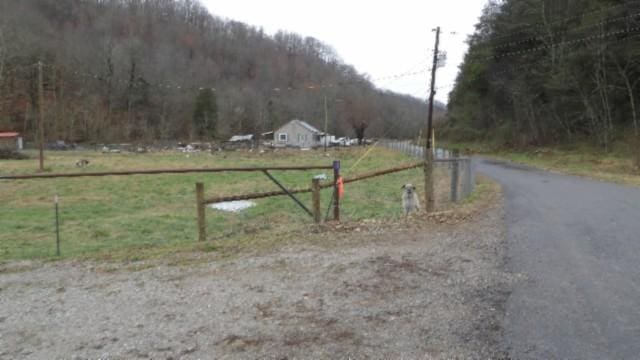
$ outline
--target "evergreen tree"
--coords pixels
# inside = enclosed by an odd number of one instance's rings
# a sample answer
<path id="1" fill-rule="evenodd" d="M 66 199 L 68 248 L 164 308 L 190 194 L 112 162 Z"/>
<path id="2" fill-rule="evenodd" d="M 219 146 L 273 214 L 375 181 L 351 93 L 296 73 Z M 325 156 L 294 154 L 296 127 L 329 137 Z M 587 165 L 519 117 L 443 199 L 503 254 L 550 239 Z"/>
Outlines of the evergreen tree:
<path id="1" fill-rule="evenodd" d="M 193 130 L 196 137 L 200 139 L 214 139 L 217 135 L 216 130 L 218 119 L 218 112 L 215 92 L 207 88 L 200 91 L 196 99 L 195 108 L 193 116 Z"/>
<path id="2" fill-rule="evenodd" d="M 494 140 L 507 146 L 545 145 L 588 140 L 608 151 L 615 141 L 636 142 L 639 137 L 638 94 L 640 87 L 640 64 L 637 60 L 640 50 L 640 3 L 636 1 L 598 0 L 492 0 L 486 8 L 475 33 L 469 39 L 469 49 L 449 101 L 449 119 L 444 133 L 455 140 Z"/>

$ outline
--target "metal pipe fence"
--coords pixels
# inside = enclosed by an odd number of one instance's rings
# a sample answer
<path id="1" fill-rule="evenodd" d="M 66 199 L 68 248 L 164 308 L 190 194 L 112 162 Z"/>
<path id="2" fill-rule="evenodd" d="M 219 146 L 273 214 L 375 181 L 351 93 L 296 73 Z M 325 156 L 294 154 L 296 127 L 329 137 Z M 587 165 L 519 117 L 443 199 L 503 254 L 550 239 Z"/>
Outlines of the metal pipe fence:
<path id="1" fill-rule="evenodd" d="M 463 200 L 470 196 L 475 189 L 475 171 L 471 158 L 465 157 L 459 157 L 458 152 L 445 149 L 435 148 L 434 155 L 436 169 L 436 173 L 449 179 L 451 183 L 449 201 L 453 203 Z M 389 149 L 398 151 L 420 160 L 424 159 L 424 146 L 413 144 L 411 140 L 382 140 L 380 144 Z"/>

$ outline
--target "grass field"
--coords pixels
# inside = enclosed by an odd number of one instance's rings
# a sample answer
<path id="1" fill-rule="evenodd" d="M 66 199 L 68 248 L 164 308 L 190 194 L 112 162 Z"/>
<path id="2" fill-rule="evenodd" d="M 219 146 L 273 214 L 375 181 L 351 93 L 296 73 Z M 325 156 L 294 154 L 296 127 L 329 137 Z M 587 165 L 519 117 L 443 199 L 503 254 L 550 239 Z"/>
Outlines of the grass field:
<path id="1" fill-rule="evenodd" d="M 62 258 L 88 258 L 133 260 L 184 251 L 210 251 L 257 248 L 283 242 L 292 237 L 303 237 L 312 225 L 312 220 L 286 196 L 255 201 L 257 206 L 236 215 L 207 208 L 207 228 L 209 241 L 198 244 L 195 217 L 195 182 L 204 182 L 207 197 L 278 189 L 262 173 L 213 173 L 204 174 L 166 175 L 0 181 L 0 261 L 23 259 L 55 259 L 55 242 L 53 200 L 55 193 L 60 196 Z M 366 148 L 333 151 L 326 155 L 321 151 L 283 151 L 262 154 L 245 152 L 183 154 L 176 152 L 140 154 L 103 154 L 91 151 L 75 152 L 47 152 L 46 159 L 47 172 L 76 172 L 75 161 L 80 158 L 90 159 L 90 166 L 79 171 L 97 171 L 170 168 L 287 165 L 331 165 L 333 159 L 342 160 L 343 175 L 347 177 L 370 171 L 414 162 L 403 154 L 375 147 L 365 156 Z M 400 201 L 400 186 L 405 183 L 422 184 L 422 168 L 347 185 L 342 207 L 343 220 L 350 221 L 374 218 L 397 218 L 401 216 Z M 309 187 L 312 177 L 324 171 L 303 172 L 273 172 L 288 187 Z M 38 161 L 34 159 L 20 161 L 10 160 L 0 161 L 0 174 L 29 174 L 36 170 Z M 441 206 L 446 206 L 448 180 L 442 174 L 439 178 L 437 199 Z M 329 205 L 331 190 L 324 190 L 322 200 L 323 210 Z M 302 201 L 310 205 L 310 195 L 301 195 Z"/>
<path id="2" fill-rule="evenodd" d="M 446 148 L 458 148 L 469 152 L 534 166 L 546 170 L 581 176 L 628 185 L 640 186 L 640 170 L 635 166 L 632 158 L 628 153 L 628 148 L 623 151 L 614 151 L 606 153 L 600 149 L 596 149 L 592 146 L 576 144 L 569 146 L 554 148 L 541 148 L 518 150 L 498 148 L 482 143 L 459 143 L 455 144 L 446 144 Z"/>

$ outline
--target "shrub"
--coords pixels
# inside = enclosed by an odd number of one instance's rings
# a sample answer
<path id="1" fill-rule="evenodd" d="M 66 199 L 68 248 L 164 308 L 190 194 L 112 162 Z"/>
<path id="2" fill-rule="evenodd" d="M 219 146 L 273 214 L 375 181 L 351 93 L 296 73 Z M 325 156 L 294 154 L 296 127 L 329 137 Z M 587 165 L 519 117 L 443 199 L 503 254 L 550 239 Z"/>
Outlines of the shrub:
<path id="1" fill-rule="evenodd" d="M 0 159 L 3 160 L 21 160 L 30 159 L 27 155 L 12 149 L 0 149 Z"/>

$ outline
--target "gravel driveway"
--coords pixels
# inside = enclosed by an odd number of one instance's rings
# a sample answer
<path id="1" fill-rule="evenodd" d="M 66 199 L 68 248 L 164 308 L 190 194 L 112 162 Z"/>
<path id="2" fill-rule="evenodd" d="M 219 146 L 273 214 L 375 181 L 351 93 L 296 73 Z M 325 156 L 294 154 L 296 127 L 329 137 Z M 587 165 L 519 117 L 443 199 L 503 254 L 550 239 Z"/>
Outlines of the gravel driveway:
<path id="1" fill-rule="evenodd" d="M 238 257 L 228 260 L 214 259 L 194 265 L 173 266 L 156 264 L 144 270 L 134 271 L 94 263 L 6 264 L 0 268 L 0 359 L 100 358 L 125 359 L 269 358 L 274 359 L 312 358 L 434 358 L 499 356 L 500 323 L 512 276 L 503 272 L 503 243 L 502 210 L 497 207 L 453 225 L 432 221 L 425 225 L 416 225 L 416 221 L 392 229 L 369 223 L 340 234 L 337 242 L 322 247 L 298 246 L 282 249 L 276 253 Z"/>

